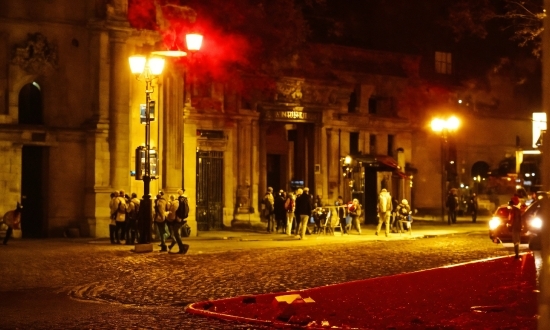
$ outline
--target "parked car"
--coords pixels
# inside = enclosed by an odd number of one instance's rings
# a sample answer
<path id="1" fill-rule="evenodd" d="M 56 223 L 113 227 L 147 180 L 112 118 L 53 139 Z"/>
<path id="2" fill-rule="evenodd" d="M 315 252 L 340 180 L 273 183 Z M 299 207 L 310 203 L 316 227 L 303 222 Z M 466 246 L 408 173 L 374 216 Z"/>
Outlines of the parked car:
<path id="1" fill-rule="evenodd" d="M 509 213 L 512 206 L 504 205 L 500 205 L 489 222 L 489 236 L 492 241 L 496 243 L 501 242 L 512 242 L 512 234 L 509 219 Z M 523 244 L 529 242 L 530 236 L 530 230 L 533 226 L 530 222 L 535 222 L 535 218 L 533 215 L 534 211 L 538 209 L 534 203 L 527 208 L 523 206 L 520 208 L 522 211 L 522 216 L 521 218 L 523 223 L 522 230 L 520 237 Z M 533 209 L 530 212 L 529 209 Z"/>
<path id="2" fill-rule="evenodd" d="M 526 222 L 530 237 L 529 242 L 529 248 L 532 250 L 540 250 L 541 248 L 540 232 L 543 225 L 543 219 L 541 215 L 541 199 L 537 199 L 532 202 L 526 210 L 521 219 L 525 218 L 525 222 Z"/>

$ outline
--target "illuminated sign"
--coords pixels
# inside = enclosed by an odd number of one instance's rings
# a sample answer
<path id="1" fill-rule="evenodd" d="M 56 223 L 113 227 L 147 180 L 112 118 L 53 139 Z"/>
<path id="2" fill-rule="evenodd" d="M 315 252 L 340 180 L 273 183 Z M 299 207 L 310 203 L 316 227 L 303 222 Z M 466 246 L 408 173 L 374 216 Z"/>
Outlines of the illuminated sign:
<path id="1" fill-rule="evenodd" d="M 292 110 L 284 111 L 265 111 L 265 118 L 267 119 L 278 120 L 308 122 L 317 122 L 321 121 L 321 112 L 310 112 L 298 111 L 304 108 L 299 107 Z"/>

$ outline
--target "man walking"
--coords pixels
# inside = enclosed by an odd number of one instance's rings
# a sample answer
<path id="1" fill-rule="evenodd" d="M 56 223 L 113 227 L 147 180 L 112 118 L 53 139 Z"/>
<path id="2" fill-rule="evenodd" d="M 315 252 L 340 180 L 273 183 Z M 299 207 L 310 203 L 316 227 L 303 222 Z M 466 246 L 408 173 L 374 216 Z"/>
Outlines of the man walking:
<path id="1" fill-rule="evenodd" d="M 295 214 L 299 217 L 300 221 L 300 230 L 299 235 L 300 239 L 304 240 L 308 222 L 312 212 L 312 206 L 311 199 L 309 195 L 304 193 L 302 189 L 298 189 L 297 192 L 298 197 L 296 199 Z"/>
<path id="2" fill-rule="evenodd" d="M 378 236 L 381 229 L 382 223 L 385 223 L 385 234 L 387 238 L 389 234 L 389 222 L 392 210 L 392 201 L 391 196 L 385 188 L 381 190 L 378 201 L 378 213 L 379 219 L 377 229 L 375 233 Z"/>
<path id="3" fill-rule="evenodd" d="M 156 197 L 154 208 L 154 221 L 158 231 L 161 244 L 160 243 L 161 248 L 160 252 L 168 252 L 167 247 L 165 241 L 167 236 L 166 227 L 166 220 L 167 202 L 162 195 L 158 194 Z"/>

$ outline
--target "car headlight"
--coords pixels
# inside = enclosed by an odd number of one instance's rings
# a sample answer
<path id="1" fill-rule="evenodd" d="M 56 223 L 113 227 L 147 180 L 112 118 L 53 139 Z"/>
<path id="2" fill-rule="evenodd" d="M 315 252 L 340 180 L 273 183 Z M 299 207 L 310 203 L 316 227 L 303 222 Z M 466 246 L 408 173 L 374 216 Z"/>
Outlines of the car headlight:
<path id="1" fill-rule="evenodd" d="M 497 227 L 501 225 L 501 219 L 497 217 L 493 217 L 489 222 L 489 228 L 492 230 L 496 229 Z"/>
<path id="2" fill-rule="evenodd" d="M 541 229 L 542 225 L 542 220 L 538 217 L 534 217 L 530 222 L 530 226 L 533 228 L 537 229 Z"/>

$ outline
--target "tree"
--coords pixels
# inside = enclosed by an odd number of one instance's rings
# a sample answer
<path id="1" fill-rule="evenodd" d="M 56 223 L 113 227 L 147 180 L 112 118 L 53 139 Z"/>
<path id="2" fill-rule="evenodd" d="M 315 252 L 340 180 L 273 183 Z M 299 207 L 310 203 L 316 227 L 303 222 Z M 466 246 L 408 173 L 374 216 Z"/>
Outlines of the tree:
<path id="1" fill-rule="evenodd" d="M 182 48 L 185 43 L 182 36 L 189 31 L 197 31 L 205 35 L 203 47 L 186 65 L 195 73 L 194 76 L 230 84 L 237 89 L 242 89 L 245 82 L 242 78 L 243 75 L 252 74 L 258 76 L 277 76 L 278 62 L 291 60 L 305 43 L 309 32 L 308 24 L 301 12 L 304 6 L 310 6 L 323 0 L 279 0 L 275 1 L 263 0 L 234 0 L 230 1 L 214 0 L 154 0 L 130 0 L 129 5 L 129 20 L 133 27 L 144 29 L 153 29 L 162 33 L 166 47 L 176 45 Z"/>
<path id="2" fill-rule="evenodd" d="M 543 19 L 545 16 L 542 0 L 459 0 L 449 10 L 449 16 L 448 26 L 452 28 L 454 34 L 459 39 L 469 34 L 482 38 L 486 37 L 491 25 L 495 24 L 501 29 L 511 30 L 512 34 L 511 38 L 518 43 L 519 46 L 531 48 L 532 53 L 539 57 L 541 54 L 541 36 L 543 29 Z"/>

